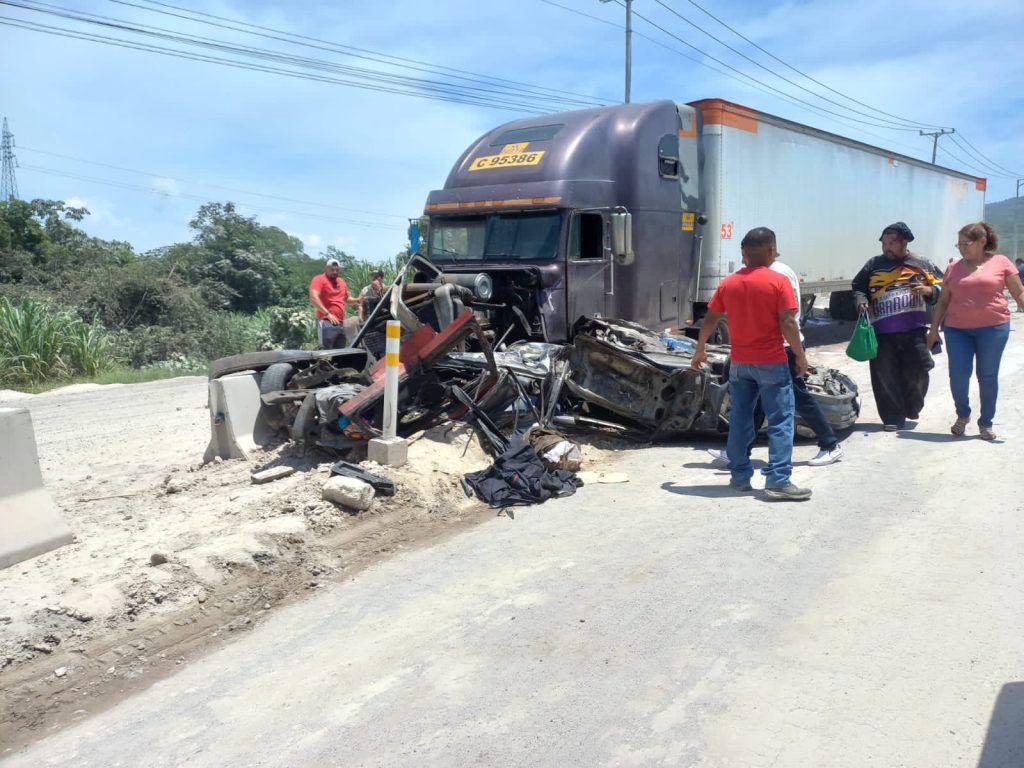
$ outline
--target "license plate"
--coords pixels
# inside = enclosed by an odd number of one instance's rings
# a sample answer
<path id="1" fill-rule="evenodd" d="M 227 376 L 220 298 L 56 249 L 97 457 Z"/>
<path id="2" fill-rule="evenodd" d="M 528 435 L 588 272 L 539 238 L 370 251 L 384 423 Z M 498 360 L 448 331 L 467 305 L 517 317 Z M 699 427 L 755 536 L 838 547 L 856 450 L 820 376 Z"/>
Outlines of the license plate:
<path id="1" fill-rule="evenodd" d="M 508 153 L 479 157 L 473 160 L 469 168 L 470 171 L 474 171 L 506 167 L 537 166 L 545 153 L 545 150 L 516 153 Z"/>

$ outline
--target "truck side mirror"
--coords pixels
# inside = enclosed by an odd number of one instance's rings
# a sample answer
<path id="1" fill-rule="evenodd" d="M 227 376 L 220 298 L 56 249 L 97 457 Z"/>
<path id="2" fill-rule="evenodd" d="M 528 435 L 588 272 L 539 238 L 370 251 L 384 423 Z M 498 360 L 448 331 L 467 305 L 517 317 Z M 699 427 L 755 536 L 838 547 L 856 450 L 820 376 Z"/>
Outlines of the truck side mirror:
<path id="1" fill-rule="evenodd" d="M 612 212 L 611 217 L 611 228 L 612 254 L 618 264 L 624 266 L 631 265 L 635 259 L 632 244 L 632 233 L 631 214 L 627 212 Z"/>

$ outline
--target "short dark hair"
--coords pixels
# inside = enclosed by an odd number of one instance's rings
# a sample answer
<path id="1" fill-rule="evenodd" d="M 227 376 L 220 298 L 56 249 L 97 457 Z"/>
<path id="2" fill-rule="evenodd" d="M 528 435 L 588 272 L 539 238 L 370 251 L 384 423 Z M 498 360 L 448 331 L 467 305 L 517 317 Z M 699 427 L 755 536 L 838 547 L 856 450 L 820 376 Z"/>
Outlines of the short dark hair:
<path id="1" fill-rule="evenodd" d="M 741 248 L 751 248 L 761 246 L 767 246 L 776 247 L 776 235 L 773 230 L 766 227 L 757 227 L 747 232 L 741 242 Z"/>

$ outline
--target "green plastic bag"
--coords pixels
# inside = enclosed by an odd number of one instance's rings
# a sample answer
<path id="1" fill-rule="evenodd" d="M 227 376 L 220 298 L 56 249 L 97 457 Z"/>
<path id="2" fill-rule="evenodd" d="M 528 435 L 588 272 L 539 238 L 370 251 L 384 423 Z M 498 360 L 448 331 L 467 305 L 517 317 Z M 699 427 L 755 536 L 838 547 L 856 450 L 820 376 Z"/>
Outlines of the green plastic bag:
<path id="1" fill-rule="evenodd" d="M 878 350 L 877 338 L 873 327 L 866 314 L 861 314 L 859 320 L 852 337 L 846 348 L 846 355 L 857 361 L 868 361 L 873 359 L 877 356 Z"/>

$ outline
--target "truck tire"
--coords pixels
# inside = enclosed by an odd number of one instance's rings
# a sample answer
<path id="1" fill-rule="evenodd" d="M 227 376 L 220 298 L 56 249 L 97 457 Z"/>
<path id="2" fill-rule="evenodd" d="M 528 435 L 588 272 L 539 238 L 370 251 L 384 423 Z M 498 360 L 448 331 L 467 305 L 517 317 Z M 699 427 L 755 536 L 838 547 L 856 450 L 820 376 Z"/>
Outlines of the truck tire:
<path id="1" fill-rule="evenodd" d="M 858 314 L 852 290 L 850 291 L 835 291 L 830 294 L 829 301 L 829 312 L 832 319 L 844 321 L 854 321 L 858 319 Z"/>
<path id="2" fill-rule="evenodd" d="M 285 390 L 289 381 L 295 372 L 295 366 L 289 363 L 273 363 L 261 375 L 259 387 L 261 395 L 271 392 Z M 275 429 L 282 429 L 289 427 L 283 406 L 279 404 L 273 405 L 261 404 L 261 408 L 267 422 Z"/>

